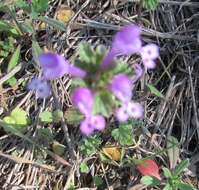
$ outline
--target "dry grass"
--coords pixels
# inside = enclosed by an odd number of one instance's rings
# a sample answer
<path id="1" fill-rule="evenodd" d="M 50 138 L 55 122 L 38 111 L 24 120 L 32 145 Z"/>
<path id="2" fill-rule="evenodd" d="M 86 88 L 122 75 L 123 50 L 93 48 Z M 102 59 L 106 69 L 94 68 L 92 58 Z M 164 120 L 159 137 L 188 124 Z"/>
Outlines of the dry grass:
<path id="1" fill-rule="evenodd" d="M 67 32 L 56 32 L 48 30 L 45 32 L 39 32 L 38 37 L 40 44 L 59 53 L 63 54 L 72 61 L 76 48 L 81 41 L 88 41 L 95 45 L 101 43 L 108 46 L 111 44 L 112 35 L 123 25 L 130 23 L 138 23 L 143 26 L 143 38 L 145 42 L 151 42 L 158 43 L 161 48 L 161 56 L 159 60 L 157 69 L 153 72 L 146 73 L 145 77 L 137 88 L 138 92 L 144 91 L 144 85 L 146 80 L 152 83 L 165 95 L 165 99 L 161 99 L 150 95 L 143 97 L 146 113 L 146 124 L 143 128 L 143 132 L 140 138 L 140 142 L 134 147 L 128 150 L 143 157 L 147 155 L 153 155 L 156 150 L 160 150 L 165 147 L 166 139 L 169 135 L 173 135 L 178 138 L 180 145 L 180 159 L 191 158 L 191 174 L 198 174 L 198 150 L 199 130 L 198 111 L 199 101 L 198 76 L 199 72 L 198 39 L 197 40 L 199 21 L 199 3 L 190 1 L 181 2 L 179 1 L 167 1 L 161 0 L 157 10 L 153 11 L 140 10 L 137 1 L 131 0 L 67 0 L 63 1 L 59 0 L 50 1 L 50 9 L 47 14 L 53 18 L 56 7 L 61 4 L 69 6 L 76 13 L 67 26 Z M 37 149 L 37 145 L 29 143 L 25 140 L 5 133 L 1 130 L 0 144 L 1 148 L 0 155 L 0 181 L 1 189 L 10 190 L 25 189 L 56 190 L 68 189 L 70 184 L 75 183 L 82 190 L 93 189 L 92 179 L 92 175 L 100 175 L 104 177 L 105 181 L 102 189 L 116 189 L 120 190 L 124 189 L 133 190 L 147 188 L 138 186 L 140 178 L 133 168 L 108 165 L 99 162 L 96 156 L 86 158 L 91 163 L 92 171 L 87 175 L 79 174 L 79 165 L 83 160 L 82 156 L 79 152 L 78 144 L 81 137 L 76 127 L 67 126 L 63 120 L 60 125 L 52 128 L 58 131 L 57 141 L 67 145 L 67 151 L 63 157 L 64 159 L 50 153 L 45 158 L 45 163 L 40 163 L 41 159 L 35 155 L 35 149 Z M 29 112 L 31 117 L 35 119 L 26 136 L 36 140 L 35 128 L 41 128 L 38 122 L 38 114 L 43 111 L 47 107 L 58 107 L 64 110 L 71 106 L 69 95 L 71 80 L 67 77 L 56 81 L 54 95 L 48 102 L 37 102 L 32 94 L 25 91 L 19 87 L 18 89 L 2 88 L 0 93 L 1 101 L 1 106 L 4 110 L 1 116 L 6 115 L 9 111 L 18 106 L 22 107 Z M 18 72 L 22 79 L 30 78 L 39 71 L 25 66 Z M 198 183 L 195 177 L 192 177 L 186 172 L 183 177 L 184 181 L 188 183 L 193 184 L 198 188 Z M 168 159 L 165 155 L 160 155 L 158 158 L 159 163 L 169 164 Z M 30 56 L 30 50 L 25 49 L 24 63 Z M 7 75 L 0 77 L 0 83 L 1 85 Z M 130 56 L 129 63 L 136 62 Z"/>

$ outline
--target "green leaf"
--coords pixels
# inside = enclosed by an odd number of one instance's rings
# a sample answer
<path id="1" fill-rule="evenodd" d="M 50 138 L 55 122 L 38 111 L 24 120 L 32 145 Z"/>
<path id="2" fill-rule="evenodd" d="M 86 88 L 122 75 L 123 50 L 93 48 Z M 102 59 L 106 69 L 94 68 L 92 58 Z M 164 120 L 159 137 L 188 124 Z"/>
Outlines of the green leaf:
<path id="1" fill-rule="evenodd" d="M 158 0 L 143 0 L 143 7 L 149 10 L 155 10 L 158 5 Z"/>
<path id="2" fill-rule="evenodd" d="M 89 156 L 97 152 L 98 149 L 100 144 L 101 144 L 102 141 L 101 140 L 97 135 L 93 135 L 95 136 L 90 136 L 82 139 L 80 142 L 80 149 L 83 154 Z"/>
<path id="3" fill-rule="evenodd" d="M 96 94 L 94 101 L 93 112 L 94 115 L 99 114 L 101 114 L 106 117 L 110 117 L 112 115 L 112 111 L 113 99 L 111 93 L 104 91 L 103 92 Z"/>
<path id="4" fill-rule="evenodd" d="M 173 173 L 174 176 L 177 176 L 183 172 L 183 170 L 189 166 L 189 160 L 187 159 L 184 160 L 183 159 L 175 169 Z"/>
<path id="5" fill-rule="evenodd" d="M 94 176 L 93 181 L 94 179 L 94 184 L 98 187 L 102 185 L 103 184 L 103 180 L 102 177 L 98 176 Z"/>
<path id="6" fill-rule="evenodd" d="M 173 136 L 169 136 L 167 140 L 167 151 L 169 159 L 170 164 L 170 168 L 172 169 L 175 168 L 176 165 L 179 158 L 179 147 L 178 149 L 179 144 L 178 140 L 174 137 Z"/>
<path id="7" fill-rule="evenodd" d="M 182 183 L 178 183 L 177 186 L 180 190 L 197 190 L 195 188 L 188 184 Z"/>
<path id="8" fill-rule="evenodd" d="M 9 23 L 5 21 L 1 20 L 0 21 L 0 32 L 8 32 L 15 35 L 19 35 L 19 33 L 16 28 Z"/>
<path id="9" fill-rule="evenodd" d="M 117 141 L 122 145 L 132 145 L 134 143 L 132 133 L 132 125 L 126 124 L 121 124 L 119 127 L 119 128 L 113 130 L 111 134 L 113 138 Z"/>
<path id="10" fill-rule="evenodd" d="M 79 124 L 84 117 L 79 111 L 78 109 L 74 108 L 70 108 L 64 113 L 64 117 L 67 123 L 72 125 Z"/>
<path id="11" fill-rule="evenodd" d="M 21 131 L 25 131 L 24 130 L 28 125 L 30 122 L 29 118 L 28 118 L 27 114 L 23 109 L 19 108 L 15 108 L 11 113 L 9 116 L 4 117 L 3 122 L 4 120 L 5 124 L 9 124 L 10 128 L 16 128 Z"/>
<path id="12" fill-rule="evenodd" d="M 83 42 L 79 45 L 79 53 L 80 59 L 81 61 L 87 63 L 91 63 L 92 61 L 93 56 L 94 58 L 94 51 L 89 43 Z"/>
<path id="13" fill-rule="evenodd" d="M 53 117 L 53 121 L 57 123 L 61 121 L 63 117 L 63 112 L 60 110 L 56 110 L 52 112 Z"/>
<path id="14" fill-rule="evenodd" d="M 12 77 L 5 82 L 6 83 L 12 87 L 16 85 L 17 81 L 18 80 L 14 77 Z"/>
<path id="15" fill-rule="evenodd" d="M 43 22 L 47 23 L 49 26 L 53 27 L 58 30 L 62 31 L 66 31 L 66 27 L 65 27 L 64 23 L 61 22 L 57 20 L 47 17 L 39 17 L 38 19 Z"/>
<path id="16" fill-rule="evenodd" d="M 172 178 L 172 174 L 169 169 L 164 167 L 165 168 L 162 168 L 164 175 L 166 178 Z"/>
<path id="17" fill-rule="evenodd" d="M 143 176 L 141 179 L 141 183 L 146 185 L 155 186 L 160 184 L 160 182 L 156 177 L 148 176 Z"/>
<path id="18" fill-rule="evenodd" d="M 173 190 L 172 186 L 170 184 L 166 184 L 166 186 L 162 189 L 165 190 Z"/>
<path id="19" fill-rule="evenodd" d="M 41 128 L 37 129 L 37 131 L 38 135 L 37 133 L 38 138 L 46 141 L 50 143 L 53 142 L 54 137 L 51 130 L 48 128 Z"/>
<path id="20" fill-rule="evenodd" d="M 54 153 L 60 156 L 62 156 L 64 154 L 66 146 L 62 144 L 58 143 L 60 142 L 54 141 L 52 144 L 52 149 Z"/>
<path id="21" fill-rule="evenodd" d="M 7 71 L 8 72 L 12 70 L 18 63 L 20 58 L 20 52 L 21 48 L 19 44 L 16 50 L 12 56 L 8 64 Z"/>
<path id="22" fill-rule="evenodd" d="M 43 52 L 37 41 L 33 40 L 32 41 L 32 54 L 35 62 L 37 62 L 38 56 Z"/>
<path id="23" fill-rule="evenodd" d="M 15 2 L 15 6 L 18 8 L 22 9 L 27 12 L 29 13 L 31 11 L 31 7 L 29 3 L 25 0 L 18 0 L 16 1 Z"/>
<path id="24" fill-rule="evenodd" d="M 155 87 L 151 84 L 146 84 L 146 85 L 152 94 L 153 94 L 158 97 L 163 98 L 164 98 L 164 95 Z"/>
<path id="25" fill-rule="evenodd" d="M 46 10 L 48 7 L 48 0 L 32 0 L 32 3 L 31 3 L 33 11 L 37 13 L 43 13 L 45 10 L 46 12 Z"/>
<path id="26" fill-rule="evenodd" d="M 52 123 L 53 121 L 53 116 L 52 112 L 46 111 L 45 111 L 41 113 L 40 112 L 39 117 L 41 122 L 45 124 Z"/>
<path id="27" fill-rule="evenodd" d="M 34 33 L 34 29 L 31 23 L 29 22 L 31 21 L 26 20 L 21 26 L 24 32 L 26 33 L 33 34 Z"/>
<path id="28" fill-rule="evenodd" d="M 84 162 L 80 164 L 80 169 L 81 173 L 87 173 L 85 174 L 89 173 L 89 168 L 85 162 Z"/>

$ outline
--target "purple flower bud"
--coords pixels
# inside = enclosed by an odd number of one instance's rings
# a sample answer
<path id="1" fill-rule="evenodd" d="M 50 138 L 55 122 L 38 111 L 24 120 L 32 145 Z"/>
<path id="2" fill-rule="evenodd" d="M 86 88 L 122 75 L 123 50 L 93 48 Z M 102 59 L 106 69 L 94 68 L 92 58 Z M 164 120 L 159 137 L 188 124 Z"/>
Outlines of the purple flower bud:
<path id="1" fill-rule="evenodd" d="M 100 131 L 104 130 L 105 126 L 105 120 L 103 116 L 99 115 L 95 115 L 95 116 L 92 115 L 88 117 L 83 120 L 80 125 L 80 129 L 83 134 L 88 136 L 89 135 L 93 133 L 95 129 Z"/>
<path id="2" fill-rule="evenodd" d="M 114 57 L 116 56 L 123 55 L 131 55 L 131 54 L 139 52 L 141 48 L 142 44 L 140 37 L 141 31 L 141 29 L 137 26 L 133 25 L 129 25 L 121 28 L 121 29 L 115 36 L 113 40 L 112 47 L 108 54 L 107 55 L 104 59 L 102 65 L 103 68 L 107 67 L 112 62 Z"/>
<path id="3" fill-rule="evenodd" d="M 36 91 L 36 96 L 39 98 L 45 98 L 49 96 L 50 96 L 51 92 L 51 90 L 49 84 L 47 83 L 48 82 L 37 78 L 34 78 L 28 85 L 28 90 L 31 90 Z"/>
<path id="4" fill-rule="evenodd" d="M 74 104 L 74 105 L 78 107 L 81 112 L 87 116 L 91 115 L 92 111 L 93 104 L 94 100 L 94 95 L 90 90 L 90 89 L 82 87 L 78 87 L 80 88 L 76 88 L 73 92 L 72 97 L 72 101 Z"/>
<path id="5" fill-rule="evenodd" d="M 154 69 L 156 66 L 156 65 L 155 61 L 151 60 L 143 60 L 143 64 L 146 68 L 150 69 Z"/>
<path id="6" fill-rule="evenodd" d="M 62 56 L 54 53 L 42 53 L 38 58 L 38 60 L 43 70 L 44 79 L 49 80 L 61 77 L 66 74 L 70 74 L 73 76 L 82 78 L 83 77 L 86 75 L 86 72 L 79 68 L 73 65 L 70 65 L 68 61 Z"/>
<path id="7" fill-rule="evenodd" d="M 117 98 L 123 102 L 130 101 L 130 100 L 132 96 L 132 83 L 130 79 L 129 79 L 127 75 L 123 74 L 119 74 L 115 76 L 114 76 L 112 80 L 110 88 L 112 92 Z"/>
<path id="8" fill-rule="evenodd" d="M 38 58 L 38 60 L 43 70 L 43 74 L 45 79 L 49 80 L 54 79 L 60 77 L 61 77 L 65 74 L 68 73 L 69 62 L 64 59 L 64 57 L 54 53 L 50 53 L 51 52 L 47 53 L 42 53 Z"/>

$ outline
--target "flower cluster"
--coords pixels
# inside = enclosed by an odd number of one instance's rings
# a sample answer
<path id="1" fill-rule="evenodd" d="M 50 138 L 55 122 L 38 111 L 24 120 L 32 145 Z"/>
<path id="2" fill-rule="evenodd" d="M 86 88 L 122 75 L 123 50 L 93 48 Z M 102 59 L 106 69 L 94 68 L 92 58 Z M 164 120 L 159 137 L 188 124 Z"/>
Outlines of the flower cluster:
<path id="1" fill-rule="evenodd" d="M 155 60 L 159 55 L 159 48 L 154 44 L 148 44 L 144 46 L 142 44 L 140 27 L 133 25 L 129 25 L 122 28 L 115 36 L 111 48 L 106 55 L 103 51 L 100 56 L 87 46 L 84 53 L 80 53 L 85 57 L 76 62 L 81 64 L 76 66 L 71 64 L 62 56 L 52 53 L 43 53 L 38 57 L 38 61 L 42 69 L 43 73 L 41 78 L 32 80 L 28 87 L 31 90 L 35 90 L 38 97 L 44 98 L 50 95 L 50 88 L 48 84 L 48 81 L 62 76 L 66 74 L 82 79 L 86 85 L 76 87 L 72 93 L 72 102 L 80 111 L 85 117 L 80 125 L 80 129 L 83 134 L 88 135 L 92 134 L 95 130 L 102 131 L 105 127 L 105 118 L 108 115 L 101 109 L 95 110 L 94 105 L 96 97 L 101 95 L 101 103 L 105 105 L 105 107 L 109 106 L 111 114 L 115 114 L 116 118 L 121 122 L 125 122 L 130 118 L 142 118 L 144 115 L 144 110 L 141 104 L 132 100 L 134 84 L 140 79 L 143 74 L 143 67 L 146 69 L 150 69 L 155 68 Z M 142 59 L 141 64 L 134 64 L 134 75 L 132 76 L 122 72 L 116 73 L 114 71 L 118 64 L 117 59 L 118 56 L 126 56 L 138 53 Z M 86 52 L 88 52 L 88 56 L 85 58 Z M 90 64 L 90 67 L 85 67 Z M 95 69 L 92 68 L 94 64 Z"/>

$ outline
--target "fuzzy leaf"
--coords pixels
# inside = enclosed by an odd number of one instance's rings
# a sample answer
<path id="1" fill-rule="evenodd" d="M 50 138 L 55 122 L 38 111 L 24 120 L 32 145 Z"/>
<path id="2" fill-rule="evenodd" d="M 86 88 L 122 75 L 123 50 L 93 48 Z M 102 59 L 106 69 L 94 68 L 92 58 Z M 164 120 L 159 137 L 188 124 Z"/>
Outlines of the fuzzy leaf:
<path id="1" fill-rule="evenodd" d="M 37 59 L 39 55 L 43 52 L 39 45 L 37 41 L 33 40 L 32 43 L 32 54 L 35 62 L 37 62 Z"/>
<path id="2" fill-rule="evenodd" d="M 58 143 L 60 142 L 54 141 L 52 145 L 52 149 L 54 153 L 60 156 L 62 156 L 64 154 L 65 150 L 66 147 L 62 144 Z"/>
<path id="3" fill-rule="evenodd" d="M 127 124 L 123 124 L 119 126 L 119 128 L 113 130 L 111 134 L 115 140 L 119 142 L 122 145 L 132 145 L 133 143 L 132 129 L 132 125 Z"/>
<path id="4" fill-rule="evenodd" d="M 154 185 L 159 185 L 160 183 L 160 182 L 156 177 L 148 176 L 143 176 L 141 179 L 141 183 L 147 185 L 156 186 Z"/>
<path id="5" fill-rule="evenodd" d="M 40 112 L 39 117 L 41 122 L 45 124 L 52 123 L 53 121 L 53 116 L 52 112 L 46 111 L 45 111 L 41 113 Z"/>
<path id="6" fill-rule="evenodd" d="M 173 173 L 174 176 L 177 176 L 181 174 L 185 168 L 188 168 L 189 164 L 189 160 L 187 159 L 183 160 L 180 162 L 180 163 L 175 169 Z"/>
<path id="7" fill-rule="evenodd" d="M 169 169 L 164 167 L 165 168 L 162 168 L 164 175 L 166 178 L 172 178 L 172 175 Z"/>

